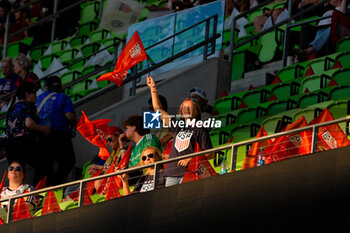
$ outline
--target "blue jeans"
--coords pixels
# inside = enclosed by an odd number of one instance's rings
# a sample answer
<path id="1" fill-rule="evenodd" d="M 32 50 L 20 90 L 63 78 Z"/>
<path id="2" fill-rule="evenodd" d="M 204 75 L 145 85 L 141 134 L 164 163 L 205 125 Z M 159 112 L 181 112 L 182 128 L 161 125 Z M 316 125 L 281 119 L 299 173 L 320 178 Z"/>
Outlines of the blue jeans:
<path id="1" fill-rule="evenodd" d="M 316 52 L 320 51 L 326 44 L 329 41 L 331 32 L 331 27 L 326 27 L 328 28 L 318 29 L 315 38 L 315 39 L 309 44 L 315 48 Z"/>
<path id="2" fill-rule="evenodd" d="M 181 183 L 183 179 L 183 177 L 165 177 L 166 179 L 165 183 L 165 187 L 169 187 L 174 185 L 181 184 Z"/>

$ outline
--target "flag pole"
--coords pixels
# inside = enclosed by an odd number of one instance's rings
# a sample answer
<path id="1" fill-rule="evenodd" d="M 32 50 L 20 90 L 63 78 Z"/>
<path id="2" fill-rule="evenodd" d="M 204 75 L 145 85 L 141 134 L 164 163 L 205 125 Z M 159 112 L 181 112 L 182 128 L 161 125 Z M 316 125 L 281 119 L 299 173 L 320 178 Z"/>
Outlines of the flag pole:
<path id="1" fill-rule="evenodd" d="M 150 77 L 151 75 L 150 74 L 149 63 L 148 58 L 148 54 L 147 56 L 147 60 L 146 58 L 147 62 L 148 74 Z"/>

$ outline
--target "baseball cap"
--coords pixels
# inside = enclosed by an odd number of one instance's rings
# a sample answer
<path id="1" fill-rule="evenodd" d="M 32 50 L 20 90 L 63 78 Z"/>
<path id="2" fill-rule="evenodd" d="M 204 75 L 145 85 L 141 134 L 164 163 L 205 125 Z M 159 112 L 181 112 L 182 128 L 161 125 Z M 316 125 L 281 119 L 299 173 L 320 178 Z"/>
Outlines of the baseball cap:
<path id="1" fill-rule="evenodd" d="M 198 96 L 205 100 L 206 100 L 206 95 L 205 91 L 201 88 L 197 87 L 194 87 L 190 89 L 189 94 L 189 95 L 193 95 L 193 94 Z"/>
<path id="2" fill-rule="evenodd" d="M 109 129 L 109 133 L 107 134 L 111 135 L 122 134 L 123 132 L 123 131 L 120 127 L 116 126 L 110 126 Z"/>

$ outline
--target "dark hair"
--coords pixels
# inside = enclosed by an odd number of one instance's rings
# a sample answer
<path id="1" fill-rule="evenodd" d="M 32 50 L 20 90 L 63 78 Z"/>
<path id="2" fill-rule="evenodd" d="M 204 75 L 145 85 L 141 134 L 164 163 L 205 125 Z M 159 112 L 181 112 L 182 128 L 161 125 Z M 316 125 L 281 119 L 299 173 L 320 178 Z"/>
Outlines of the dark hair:
<path id="1" fill-rule="evenodd" d="M 61 79 L 57 76 L 51 76 L 44 81 L 44 86 L 47 87 L 47 90 L 50 91 L 60 92 L 62 87 L 62 83 Z"/>
<path id="2" fill-rule="evenodd" d="M 26 98 L 26 93 L 36 93 L 36 91 L 35 84 L 33 83 L 26 82 L 22 82 L 19 86 L 16 91 L 16 95 L 20 101 L 22 98 L 22 100 Z"/>
<path id="3" fill-rule="evenodd" d="M 150 131 L 149 129 L 144 129 L 143 126 L 143 117 L 139 115 L 131 115 L 133 116 L 129 116 L 125 121 L 124 119 L 123 125 L 126 129 L 126 126 L 134 126 L 137 128 L 135 129 L 138 134 L 142 136 L 151 132 Z"/>
<path id="4" fill-rule="evenodd" d="M 161 95 L 159 95 L 159 99 L 162 106 L 162 109 L 167 112 L 168 110 L 168 106 L 167 101 L 165 97 Z M 152 98 L 149 98 L 148 103 L 150 105 L 152 105 Z"/>

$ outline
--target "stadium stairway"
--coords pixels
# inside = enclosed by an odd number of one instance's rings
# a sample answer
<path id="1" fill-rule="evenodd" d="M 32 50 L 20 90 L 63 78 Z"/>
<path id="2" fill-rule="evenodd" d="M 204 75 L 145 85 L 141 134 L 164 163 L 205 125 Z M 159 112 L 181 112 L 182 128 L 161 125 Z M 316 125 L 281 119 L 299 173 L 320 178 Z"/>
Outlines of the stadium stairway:
<path id="1" fill-rule="evenodd" d="M 96 204 L 8 224 L 0 226 L 0 232 L 20 233 L 73 232 L 100 232 L 141 232 L 145 233 L 152 232 L 218 232 L 222 231 L 245 232 L 347 232 L 349 224 L 349 212 L 350 202 L 348 196 L 350 189 L 350 146 L 334 150 L 327 151 L 253 168 L 161 189 L 141 194 L 133 195 Z"/>

